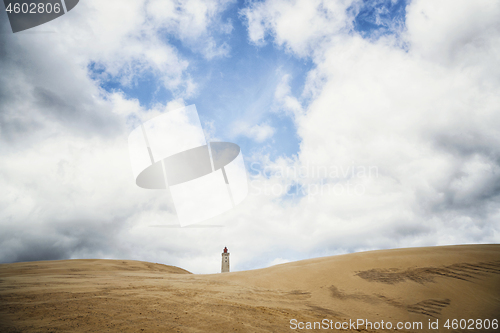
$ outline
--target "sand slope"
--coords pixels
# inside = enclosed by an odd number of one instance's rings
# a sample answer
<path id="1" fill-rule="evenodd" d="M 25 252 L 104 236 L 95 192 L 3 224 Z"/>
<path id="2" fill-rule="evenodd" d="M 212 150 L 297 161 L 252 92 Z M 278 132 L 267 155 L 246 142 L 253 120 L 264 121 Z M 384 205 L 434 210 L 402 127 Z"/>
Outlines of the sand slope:
<path id="1" fill-rule="evenodd" d="M 427 329 L 428 321 L 439 320 L 441 332 L 453 332 L 442 327 L 446 319 L 500 319 L 500 245 L 466 245 L 458 246 L 402 249 L 366 252 L 307 260 L 250 271 L 209 275 L 196 275 L 175 267 L 136 261 L 106 260 L 73 260 L 21 263 L 0 265 L 0 332 L 262 332 L 291 332 L 290 322 L 294 317 L 299 322 L 316 322 L 326 319 L 339 323 L 359 319 L 367 319 L 373 322 L 389 321 L 395 325 L 398 321 L 423 322 L 423 329 L 397 330 L 414 332 L 435 331 Z M 364 326 L 356 331 L 366 331 Z M 378 332 L 394 330 L 369 330 Z"/>

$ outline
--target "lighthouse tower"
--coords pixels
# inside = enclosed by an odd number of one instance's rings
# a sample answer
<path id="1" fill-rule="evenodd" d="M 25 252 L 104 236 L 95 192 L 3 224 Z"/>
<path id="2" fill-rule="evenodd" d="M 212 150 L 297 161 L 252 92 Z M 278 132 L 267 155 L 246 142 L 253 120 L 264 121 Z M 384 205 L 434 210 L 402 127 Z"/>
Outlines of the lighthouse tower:
<path id="1" fill-rule="evenodd" d="M 227 247 L 225 247 L 222 254 L 222 260 L 221 269 L 221 273 L 228 272 L 229 272 L 229 257 L 230 253 L 228 253 L 228 251 Z"/>

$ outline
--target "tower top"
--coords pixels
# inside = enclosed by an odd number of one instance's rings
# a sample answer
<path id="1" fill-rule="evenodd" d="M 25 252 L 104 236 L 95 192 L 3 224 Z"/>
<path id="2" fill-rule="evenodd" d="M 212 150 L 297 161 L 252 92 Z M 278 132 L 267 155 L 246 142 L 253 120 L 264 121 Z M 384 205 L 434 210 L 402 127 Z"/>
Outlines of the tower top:
<path id="1" fill-rule="evenodd" d="M 226 246 L 223 250 L 222 257 L 221 269 L 221 273 L 228 272 L 229 272 L 229 255 L 227 247 Z"/>

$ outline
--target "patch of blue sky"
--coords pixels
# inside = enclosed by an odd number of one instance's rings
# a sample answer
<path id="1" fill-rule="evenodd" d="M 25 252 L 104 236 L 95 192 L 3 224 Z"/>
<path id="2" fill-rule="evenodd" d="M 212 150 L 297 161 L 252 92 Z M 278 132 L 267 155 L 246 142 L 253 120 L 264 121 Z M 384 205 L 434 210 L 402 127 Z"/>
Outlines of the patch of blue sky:
<path id="1" fill-rule="evenodd" d="M 108 75 L 103 66 L 92 61 L 88 66 L 88 69 L 91 77 L 98 82 L 101 88 L 110 93 L 117 91 L 123 92 L 128 99 L 137 99 L 144 108 L 149 109 L 156 103 L 160 103 L 164 104 L 174 98 L 171 91 L 165 88 L 165 85 L 161 83 L 160 78 L 151 71 L 142 72 L 141 75 L 135 75 L 131 81 L 123 84 L 121 75 L 116 76 Z"/>
<path id="2" fill-rule="evenodd" d="M 290 74 L 292 78 L 290 82 L 292 94 L 298 96 L 302 93 L 307 73 L 312 67 L 312 61 L 297 58 L 270 43 L 264 46 L 256 46 L 248 42 L 247 28 L 238 14 L 245 4 L 241 2 L 232 6 L 223 15 L 222 22 L 232 21 L 233 29 L 230 35 L 221 35 L 217 43 L 225 42 L 231 47 L 228 56 L 211 59 L 207 59 L 191 52 L 181 53 L 189 56 L 190 65 L 189 70 L 198 87 L 198 93 L 186 100 L 187 104 L 196 104 L 202 123 L 213 122 L 218 138 L 238 143 L 247 156 L 257 152 L 268 154 L 272 160 L 279 156 L 290 156 L 298 152 L 300 143 L 293 120 L 274 108 L 274 95 L 276 88 L 285 74 Z M 259 142 L 243 134 L 238 135 L 237 125 L 243 123 L 250 127 L 264 124 L 274 128 L 274 135 L 266 140 Z"/>
<path id="3" fill-rule="evenodd" d="M 299 199 L 306 196 L 307 194 L 307 188 L 303 184 L 297 183 L 295 183 L 291 185 L 287 188 L 286 196 L 285 194 L 284 199 Z"/>
<path id="4" fill-rule="evenodd" d="M 285 155 L 291 155 L 297 153 L 300 143 L 296 133 L 295 125 L 292 119 L 274 108 L 274 96 L 276 88 L 285 73 L 291 73 L 295 79 L 292 83 L 292 90 L 300 93 L 307 71 L 301 65 L 297 65 L 295 59 L 270 45 L 261 48 L 251 45 L 246 45 L 238 49 L 234 49 L 231 56 L 213 63 L 208 70 L 193 76 L 202 80 L 197 81 L 200 93 L 192 98 L 187 100 L 188 104 L 196 104 L 202 123 L 213 121 L 216 131 L 217 137 L 232 140 L 241 145 L 243 150 L 251 152 L 260 151 L 274 157 Z M 237 131 L 241 123 L 248 127 L 263 125 L 271 126 L 274 130 L 274 135 L 268 139 L 259 142 Z"/>
<path id="5" fill-rule="evenodd" d="M 358 11 L 354 21 L 354 30 L 356 31 L 365 38 L 377 38 L 383 35 L 394 34 L 401 32 L 404 27 L 405 23 L 407 0 L 369 0 L 363 2 L 361 6 L 352 7 L 348 10 L 354 10 Z"/>

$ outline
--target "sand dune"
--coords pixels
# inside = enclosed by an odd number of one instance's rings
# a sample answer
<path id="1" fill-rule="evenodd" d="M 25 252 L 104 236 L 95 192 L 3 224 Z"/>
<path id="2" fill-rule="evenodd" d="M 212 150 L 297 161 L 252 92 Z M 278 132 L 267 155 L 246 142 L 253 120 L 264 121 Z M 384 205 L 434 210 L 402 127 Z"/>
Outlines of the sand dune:
<path id="1" fill-rule="evenodd" d="M 301 331 L 290 326 L 323 323 L 322 331 L 326 331 L 325 318 L 330 328 L 359 318 L 374 323 L 422 323 L 422 328 L 400 329 L 399 332 L 455 332 L 468 331 L 443 327 L 447 319 L 479 319 L 500 320 L 500 245 L 465 245 L 457 246 L 402 249 L 366 252 L 307 260 L 279 265 L 260 270 L 208 275 L 195 275 L 177 267 L 134 261 L 112 260 L 72 260 L 20 263 L 0 265 L 0 332 L 273 332 Z M 351 326 L 342 331 L 396 331 L 373 327 L 359 326 L 355 329 Z M 438 320 L 439 330 L 428 329 L 428 323 Z M 500 331 L 475 327 L 474 332 L 486 331 L 491 332 Z"/>

